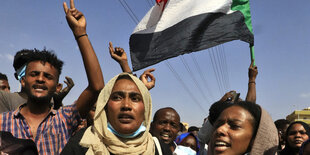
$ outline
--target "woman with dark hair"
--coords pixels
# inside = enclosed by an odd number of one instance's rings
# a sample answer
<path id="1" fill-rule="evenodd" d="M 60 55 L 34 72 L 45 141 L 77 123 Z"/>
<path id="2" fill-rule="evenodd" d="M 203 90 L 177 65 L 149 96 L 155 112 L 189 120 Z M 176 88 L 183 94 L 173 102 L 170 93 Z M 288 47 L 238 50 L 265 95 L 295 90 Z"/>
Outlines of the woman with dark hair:
<path id="1" fill-rule="evenodd" d="M 286 131 L 285 138 L 285 148 L 280 153 L 280 155 L 298 155 L 298 154 L 303 142 L 310 138 L 310 129 L 309 125 L 301 121 L 295 121 L 290 124 Z"/>
<path id="2" fill-rule="evenodd" d="M 277 130 L 271 118 L 267 112 L 258 105 L 254 103 L 242 101 L 237 103 L 225 104 L 225 108 L 222 108 L 220 114 L 216 116 L 216 120 L 213 125 L 214 125 L 214 131 L 210 143 L 209 151 L 211 155 L 224 154 L 230 155 L 255 154 L 264 155 L 275 154 L 277 150 L 278 138 Z"/>

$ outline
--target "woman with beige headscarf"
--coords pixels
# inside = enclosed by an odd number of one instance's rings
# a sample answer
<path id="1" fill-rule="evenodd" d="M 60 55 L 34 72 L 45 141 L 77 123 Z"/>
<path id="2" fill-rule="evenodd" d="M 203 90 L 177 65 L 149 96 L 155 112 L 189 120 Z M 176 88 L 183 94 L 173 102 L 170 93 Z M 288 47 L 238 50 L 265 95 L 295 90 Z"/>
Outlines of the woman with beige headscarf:
<path id="1" fill-rule="evenodd" d="M 155 143 L 152 136 L 149 132 L 152 107 L 150 94 L 143 82 L 133 75 L 126 73 L 121 73 L 110 80 L 105 86 L 99 95 L 97 102 L 97 105 L 95 113 L 93 126 L 87 128 L 79 144 L 88 150 L 85 150 L 86 154 L 100 154 L 105 155 L 109 154 L 122 155 L 131 155 L 136 154 L 151 155 L 159 153 L 156 148 L 162 149 L 162 143 L 157 143 L 159 147 L 155 147 Z M 166 151 L 162 150 L 161 153 Z"/>

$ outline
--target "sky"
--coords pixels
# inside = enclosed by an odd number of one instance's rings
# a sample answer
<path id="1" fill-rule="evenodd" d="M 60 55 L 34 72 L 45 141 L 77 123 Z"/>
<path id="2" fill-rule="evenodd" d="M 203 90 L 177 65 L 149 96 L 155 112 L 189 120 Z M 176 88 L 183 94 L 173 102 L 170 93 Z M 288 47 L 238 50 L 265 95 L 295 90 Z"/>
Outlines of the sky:
<path id="1" fill-rule="evenodd" d="M 259 73 L 256 81 L 257 93 L 257 103 L 269 112 L 273 120 L 284 118 L 295 110 L 310 107 L 310 72 L 309 68 L 310 64 L 310 27 L 309 0 L 301 0 L 294 2 L 287 0 L 263 0 L 255 1 L 250 1 L 253 28 L 255 40 L 255 55 Z M 244 99 L 247 93 L 248 69 L 250 62 L 250 54 L 248 44 L 237 40 L 222 45 L 213 49 L 213 53 L 219 52 L 221 48 L 226 58 L 216 63 L 225 62 L 227 67 L 225 74 L 226 84 L 225 90 L 220 90 L 210 56 L 211 50 L 205 50 L 173 58 L 147 68 L 155 68 L 156 86 L 151 91 L 153 107 L 153 113 L 160 108 L 169 106 L 175 108 L 181 117 L 181 121 L 186 122 L 192 125 L 201 126 L 203 119 L 207 116 L 210 105 L 221 98 L 228 90 L 234 90 L 241 93 L 240 97 Z M 61 0 L 2 0 L 0 7 L 0 72 L 7 74 L 13 93 L 20 90 L 19 82 L 14 77 L 13 59 L 16 52 L 25 48 L 31 49 L 35 48 L 40 49 L 46 48 L 55 52 L 59 58 L 65 62 L 59 82 L 63 82 L 65 76 L 71 77 L 76 84 L 64 100 L 65 105 L 72 104 L 87 86 L 87 80 L 80 53 L 72 33 L 66 21 Z M 109 40 L 116 46 L 123 47 L 129 56 L 129 38 L 136 25 L 122 6 L 119 0 L 76 0 L 75 5 L 77 9 L 84 13 L 87 21 L 87 32 L 97 55 L 103 72 L 105 83 L 121 71 L 119 65 L 110 57 L 108 49 Z M 153 0 L 125 0 L 140 21 L 150 8 L 149 3 Z M 185 85 L 180 82 L 169 68 L 168 63 L 179 76 Z M 144 72 L 142 70 L 136 72 L 138 76 Z M 194 63 L 197 62 L 198 68 Z M 188 72 L 187 66 L 190 68 Z"/>

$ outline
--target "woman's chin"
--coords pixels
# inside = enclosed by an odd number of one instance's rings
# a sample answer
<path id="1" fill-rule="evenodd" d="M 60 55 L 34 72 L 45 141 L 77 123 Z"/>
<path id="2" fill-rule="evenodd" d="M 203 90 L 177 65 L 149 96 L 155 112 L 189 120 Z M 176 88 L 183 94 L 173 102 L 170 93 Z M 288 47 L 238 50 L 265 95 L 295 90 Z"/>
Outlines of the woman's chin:
<path id="1" fill-rule="evenodd" d="M 121 134 L 129 135 L 134 133 L 134 132 L 138 130 L 138 127 L 137 129 L 129 127 L 122 127 L 115 130 L 117 131 L 117 132 Z"/>

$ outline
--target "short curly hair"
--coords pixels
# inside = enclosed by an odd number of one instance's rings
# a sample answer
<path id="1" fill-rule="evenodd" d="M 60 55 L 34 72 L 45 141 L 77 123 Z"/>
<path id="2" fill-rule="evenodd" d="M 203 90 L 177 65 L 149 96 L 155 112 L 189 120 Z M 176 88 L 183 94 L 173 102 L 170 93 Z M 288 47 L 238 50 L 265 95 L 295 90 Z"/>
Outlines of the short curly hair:
<path id="1" fill-rule="evenodd" d="M 59 74 L 60 75 L 62 70 L 63 62 L 64 61 L 59 60 L 54 52 L 52 51 L 46 50 L 45 48 L 42 50 L 35 49 L 30 52 L 28 57 L 28 61 L 27 63 L 35 61 L 40 61 L 44 63 L 47 62 L 53 66 L 54 67 L 55 67 Z"/>

